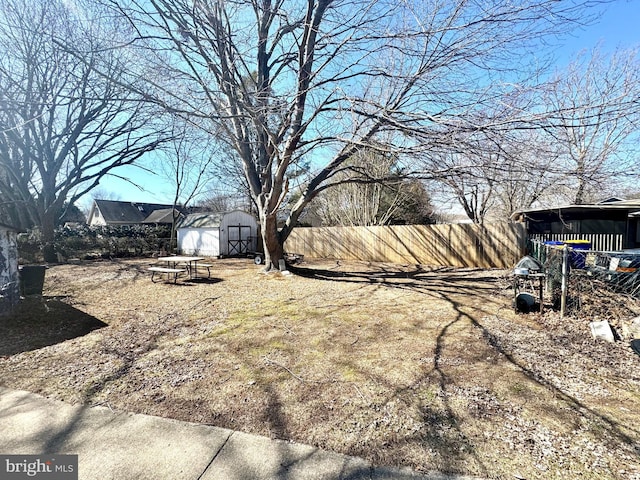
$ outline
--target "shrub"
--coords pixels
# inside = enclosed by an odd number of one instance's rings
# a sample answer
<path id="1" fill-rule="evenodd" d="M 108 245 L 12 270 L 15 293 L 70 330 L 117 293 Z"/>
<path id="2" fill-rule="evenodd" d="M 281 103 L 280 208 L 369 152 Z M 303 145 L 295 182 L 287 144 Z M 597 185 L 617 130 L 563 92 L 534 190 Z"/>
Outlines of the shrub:
<path id="1" fill-rule="evenodd" d="M 141 256 L 169 250 L 171 231 L 170 226 L 139 225 L 129 226 L 95 226 L 79 225 L 61 227 L 56 230 L 54 243 L 56 251 L 64 258 L 101 258 Z M 35 229 L 18 236 L 18 250 L 23 263 L 36 263 L 42 261 L 42 244 L 40 232 Z"/>

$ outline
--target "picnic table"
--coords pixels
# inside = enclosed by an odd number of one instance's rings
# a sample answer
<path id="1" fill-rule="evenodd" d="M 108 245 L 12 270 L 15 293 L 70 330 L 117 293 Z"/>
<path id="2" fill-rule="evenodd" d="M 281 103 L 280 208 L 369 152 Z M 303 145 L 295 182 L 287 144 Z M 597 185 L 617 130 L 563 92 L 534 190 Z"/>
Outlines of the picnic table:
<path id="1" fill-rule="evenodd" d="M 198 262 L 203 261 L 205 257 L 173 255 L 175 256 L 158 257 L 158 262 L 166 262 L 166 267 L 156 266 L 149 267 L 148 270 L 152 272 L 152 282 L 154 282 L 154 275 L 157 273 L 161 274 L 166 273 L 170 279 L 173 274 L 173 283 L 177 283 L 177 277 L 182 273 L 186 273 L 189 275 L 189 279 L 197 278 L 197 272 Z M 206 267 L 210 278 L 210 268 L 213 265 L 205 264 L 200 264 L 200 267 Z"/>

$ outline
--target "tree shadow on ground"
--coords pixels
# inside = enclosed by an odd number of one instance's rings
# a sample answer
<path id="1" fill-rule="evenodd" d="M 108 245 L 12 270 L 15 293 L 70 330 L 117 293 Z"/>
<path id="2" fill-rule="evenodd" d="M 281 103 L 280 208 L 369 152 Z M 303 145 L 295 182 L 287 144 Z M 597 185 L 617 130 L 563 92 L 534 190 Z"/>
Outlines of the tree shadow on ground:
<path id="1" fill-rule="evenodd" d="M 447 360 L 460 353 L 450 342 L 461 325 L 467 324 L 478 330 L 485 349 L 496 353 L 510 365 L 533 383 L 543 388 L 554 398 L 562 401 L 562 407 L 553 409 L 564 415 L 569 411 L 577 419 L 596 424 L 602 431 L 602 440 L 612 439 L 631 449 L 637 440 L 633 436 L 640 433 L 637 428 L 622 423 L 597 407 L 584 402 L 547 378 L 554 372 L 545 372 L 527 364 L 507 350 L 480 319 L 490 313 L 484 306 L 495 300 L 496 293 L 505 287 L 495 278 L 478 274 L 483 269 L 426 268 L 410 265 L 398 270 L 394 269 L 387 270 L 378 268 L 352 270 L 292 267 L 291 271 L 304 277 L 327 281 L 370 284 L 378 284 L 382 287 L 414 291 L 445 300 L 454 309 L 454 318 L 439 327 L 434 347 L 432 364 L 426 366 L 411 385 L 399 388 L 388 383 L 385 378 L 376 376 L 375 380 L 380 384 L 387 386 L 389 393 L 388 402 L 414 395 L 414 390 L 420 386 L 429 385 L 438 386 L 433 401 L 422 406 L 422 419 L 426 428 L 405 440 L 426 444 L 442 458 L 448 460 L 449 465 L 440 465 L 440 470 L 453 473 L 464 471 L 471 457 L 482 475 L 490 475 L 491 467 L 474 449 L 475 439 L 469 438 L 462 427 L 456 408 L 452 403 L 456 389 L 464 388 L 449 372 Z M 462 296 L 475 296 L 475 307 L 460 301 Z"/>
<path id="2" fill-rule="evenodd" d="M 185 284 L 214 284 L 219 283 L 224 281 L 223 279 L 214 277 L 198 277 L 190 279 L 186 279 L 182 282 Z"/>
<path id="3" fill-rule="evenodd" d="M 338 260 L 334 269 L 324 268 L 295 266 L 293 264 L 288 267 L 291 272 L 302 277 L 324 280 L 334 280 L 344 282 L 367 282 L 371 283 L 396 280 L 401 279 L 415 279 L 427 274 L 434 274 L 457 271 L 452 267 L 435 267 L 431 268 L 418 265 L 405 268 L 398 266 L 394 268 L 386 268 L 382 265 L 377 265 L 373 266 L 369 269 L 363 269 L 357 270 L 351 269 L 347 270 L 341 269 L 342 266 Z M 479 271 L 479 269 L 465 269 L 468 274 Z"/>
<path id="4" fill-rule="evenodd" d="M 15 310 L 0 319 L 0 356 L 8 356 L 38 349 L 55 344 L 84 335 L 94 330 L 107 326 L 104 322 L 73 307 L 57 298 L 34 296 L 22 298 Z"/>
<path id="5" fill-rule="evenodd" d="M 356 364 L 350 365 L 353 370 L 385 387 L 387 397 L 383 404 L 398 402 L 405 403 L 408 409 L 415 407 L 416 389 L 423 389 L 430 385 L 437 387 L 431 402 L 422 402 L 419 408 L 424 428 L 403 440 L 407 445 L 413 443 L 427 446 L 434 455 L 438 470 L 447 473 L 457 473 L 467 471 L 471 462 L 484 475 L 489 475 L 490 467 L 474 447 L 474 440 L 466 434 L 455 407 L 451 403 L 454 396 L 449 387 L 457 382 L 448 374 L 447 361 L 454 353 L 448 351 L 448 338 L 461 324 L 475 321 L 464 310 L 464 306 L 457 299 L 463 295 L 475 300 L 475 308 L 479 316 L 489 314 L 489 310 L 485 308 L 495 301 L 496 291 L 502 288 L 494 272 L 476 268 L 430 267 L 419 265 L 392 266 L 372 265 L 368 268 L 350 269 L 337 263 L 336 268 L 292 267 L 292 273 L 309 278 L 334 282 L 359 283 L 365 285 L 375 285 L 381 288 L 404 290 L 421 293 L 436 299 L 445 300 L 453 309 L 454 317 L 440 326 L 433 347 L 432 365 L 424 364 L 423 369 L 414 379 L 412 384 L 400 387 L 392 383 L 385 376 L 366 371 L 360 371 Z M 389 458 L 373 458 L 373 462 L 382 464 L 389 463 Z M 368 452 L 355 450 L 355 454 L 369 457 Z"/>

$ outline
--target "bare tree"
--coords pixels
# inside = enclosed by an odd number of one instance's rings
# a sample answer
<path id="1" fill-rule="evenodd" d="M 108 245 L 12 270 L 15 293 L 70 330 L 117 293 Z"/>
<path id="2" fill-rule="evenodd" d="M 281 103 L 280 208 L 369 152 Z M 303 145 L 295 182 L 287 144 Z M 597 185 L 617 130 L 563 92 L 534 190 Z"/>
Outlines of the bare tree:
<path id="1" fill-rule="evenodd" d="M 404 2 L 363 0 L 310 0 L 306 2 L 283 0 L 131 0 L 126 3 L 112 0 L 112 5 L 129 19 L 139 36 L 126 42 L 129 48 L 140 48 L 147 58 L 153 56 L 171 84 L 154 83 L 147 91 L 165 91 L 154 100 L 174 112 L 201 118 L 203 126 L 210 121 L 212 131 L 223 130 L 230 145 L 235 149 L 260 218 L 267 268 L 277 268 L 284 243 L 307 204 L 322 191 L 343 182 L 344 163 L 364 145 L 397 155 L 418 148 L 444 148 L 449 130 L 487 128 L 468 117 L 476 107 L 492 102 L 504 87 L 500 77 L 507 76 L 512 80 L 527 68 L 527 54 L 538 46 L 540 37 L 570 29 L 571 19 L 584 18 L 593 2 L 544 0 L 482 3 L 463 0 L 409 0 Z M 296 185 L 293 174 L 304 160 L 313 167 L 306 181 Z M 301 191 L 281 225 L 278 217 L 292 189 Z"/>
<path id="2" fill-rule="evenodd" d="M 609 57 L 602 55 L 597 48 L 590 57 L 584 53 L 564 71 L 558 73 L 549 81 L 538 87 L 499 98 L 498 107 L 479 115 L 490 120 L 498 127 L 456 134 L 457 151 L 434 155 L 430 162 L 444 168 L 439 180 L 444 187 L 444 194 L 454 198 L 473 222 L 481 223 L 490 217 L 508 218 L 514 211 L 538 204 L 583 203 L 614 194 L 636 176 L 640 87 L 640 71 L 636 51 L 618 51 Z M 480 120 L 477 124 L 488 124 Z"/>
<path id="3" fill-rule="evenodd" d="M 124 59 L 116 51 L 104 50 L 104 45 L 95 45 L 93 31 L 62 1 L 32 2 L 21 0 L 6 0 L 0 6 L 0 186 L 0 196 L 8 214 L 14 214 L 14 221 L 24 227 L 39 226 L 42 231 L 46 260 L 54 259 L 53 233 L 56 222 L 64 213 L 64 205 L 70 205 L 98 184 L 101 178 L 119 166 L 132 163 L 162 143 L 162 136 L 154 132 L 154 116 L 148 106 L 112 80 L 120 78 Z M 87 49 L 87 55 L 81 63 L 66 51 L 65 44 Z M 96 74 L 93 67 L 99 64 L 108 77 Z"/>
<path id="4" fill-rule="evenodd" d="M 563 185 L 568 200 L 576 204 L 593 201 L 620 187 L 633 176 L 637 179 L 637 161 L 640 112 L 640 67 L 637 50 L 620 50 L 608 57 L 597 48 L 590 54 L 584 52 L 564 72 L 560 72 L 549 85 L 544 100 L 552 112 L 548 122 L 547 131 L 557 147 L 557 170 L 563 177 Z"/>
<path id="5" fill-rule="evenodd" d="M 323 225 L 336 226 L 361 226 L 384 225 L 395 223 L 406 223 L 406 217 L 410 217 L 415 222 L 428 221 L 431 211 L 430 199 L 421 183 L 415 180 L 410 182 L 397 168 L 397 159 L 396 155 L 384 154 L 369 149 L 359 151 L 343 164 L 343 171 L 334 176 L 334 187 L 321 193 L 315 201 L 315 213 L 322 221 Z M 407 208 L 414 209 L 414 215 L 407 216 Z"/>
<path id="6" fill-rule="evenodd" d="M 472 222 L 482 224 L 496 201 L 497 171 L 499 159 L 499 155 L 483 151 L 473 153 L 469 152 L 461 153 L 451 153 L 440 156 L 442 166 L 446 166 L 448 173 L 439 177 L 439 182 L 445 186 L 462 208 L 467 216 Z"/>
<path id="7" fill-rule="evenodd" d="M 558 204 L 558 190 L 561 186 L 562 176 L 558 175 L 558 159 L 557 150 L 553 144 L 549 144 L 549 139 L 543 132 L 536 130 L 526 130 L 519 132 L 515 132 L 515 139 L 513 136 L 501 146 L 503 153 L 498 173 L 496 193 L 497 199 L 489 214 L 493 217 L 503 220 L 509 219 L 513 213 L 519 210 L 545 204 Z"/>
<path id="8" fill-rule="evenodd" d="M 557 198 L 557 191 L 564 177 L 559 173 L 557 148 L 547 143 L 549 139 L 542 129 L 527 129 L 519 130 L 515 127 L 508 131 L 495 131 L 474 133 L 473 140 L 467 139 L 458 143 L 458 152 L 437 157 L 437 161 L 444 171 L 437 180 L 441 187 L 441 196 L 452 199 L 460 205 L 469 219 L 476 223 L 483 223 L 489 219 L 507 220 L 515 211 L 543 203 L 553 203 Z"/>
<path id="9" fill-rule="evenodd" d="M 181 213 L 177 206 L 187 206 L 204 192 L 208 184 L 213 178 L 212 167 L 214 163 L 215 153 L 214 138 L 203 135 L 201 131 L 195 130 L 187 123 L 174 118 L 172 135 L 174 139 L 164 150 L 164 156 L 158 163 L 159 170 L 171 181 L 174 188 L 172 203 L 174 207 L 172 216 L 171 237 L 172 249 L 176 244 L 176 225 Z"/>

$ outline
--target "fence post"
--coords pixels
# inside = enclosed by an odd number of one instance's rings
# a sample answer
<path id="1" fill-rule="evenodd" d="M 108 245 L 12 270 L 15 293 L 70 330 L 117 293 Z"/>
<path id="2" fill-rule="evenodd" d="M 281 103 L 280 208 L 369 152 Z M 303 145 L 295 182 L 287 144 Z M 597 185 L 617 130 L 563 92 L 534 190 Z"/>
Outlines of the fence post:
<path id="1" fill-rule="evenodd" d="M 568 281 L 568 269 L 569 247 L 565 245 L 563 248 L 562 261 L 562 269 L 561 292 L 561 318 L 563 318 L 565 314 L 566 308 L 567 293 Z"/>

